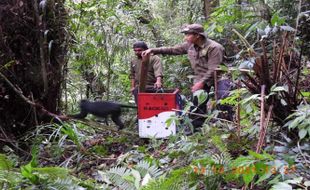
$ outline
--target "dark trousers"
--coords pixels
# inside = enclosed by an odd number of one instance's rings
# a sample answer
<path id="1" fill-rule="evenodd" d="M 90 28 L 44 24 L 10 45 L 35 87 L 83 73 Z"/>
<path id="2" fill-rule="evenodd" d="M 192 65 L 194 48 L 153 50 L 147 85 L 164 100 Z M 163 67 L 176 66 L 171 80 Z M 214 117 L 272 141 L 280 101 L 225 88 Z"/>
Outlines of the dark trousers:
<path id="1" fill-rule="evenodd" d="M 225 98 L 229 95 L 230 91 L 233 87 L 233 84 L 231 80 L 227 79 L 222 79 L 224 80 L 219 80 L 217 83 L 217 88 L 218 88 L 216 93 L 218 100 Z M 192 113 L 203 114 L 203 115 L 207 114 L 207 103 L 209 99 L 209 95 L 206 100 L 199 105 L 198 104 L 198 98 L 192 95 L 192 101 L 194 105 L 191 108 Z M 233 107 L 229 105 L 217 105 L 217 109 L 221 112 L 218 116 L 219 118 L 226 119 L 231 121 L 233 120 L 234 110 L 233 112 Z M 203 117 L 195 115 L 189 115 L 192 120 L 192 125 L 196 128 L 201 127 L 204 123 L 207 117 Z M 210 91 L 210 86 L 205 85 L 203 89 L 205 92 L 209 93 Z M 196 111 L 194 109 L 197 107 Z"/>
<path id="2" fill-rule="evenodd" d="M 135 100 L 136 105 L 138 105 L 138 87 L 135 87 L 135 88 L 132 93 L 134 97 L 134 102 Z"/>
<path id="3" fill-rule="evenodd" d="M 192 95 L 191 97 L 191 101 L 192 101 L 194 106 L 191 107 L 190 110 L 193 114 L 190 115 L 190 119 L 192 120 L 192 124 L 194 128 L 198 128 L 202 126 L 206 119 L 206 117 L 204 117 L 196 115 L 195 114 L 200 114 L 205 115 L 207 112 L 207 103 L 209 99 L 209 94 L 205 101 L 199 104 L 197 96 Z M 210 87 L 205 84 L 203 88 L 204 91 L 208 93 L 210 92 Z"/>
<path id="4" fill-rule="evenodd" d="M 228 96 L 230 92 L 234 87 L 234 86 L 233 82 L 229 79 L 225 79 L 218 81 L 218 88 L 216 93 L 219 100 L 228 97 Z M 220 118 L 225 119 L 231 121 L 233 121 L 234 111 L 233 106 L 229 105 L 223 105 L 219 104 L 218 103 L 217 108 L 220 112 L 218 116 Z"/>

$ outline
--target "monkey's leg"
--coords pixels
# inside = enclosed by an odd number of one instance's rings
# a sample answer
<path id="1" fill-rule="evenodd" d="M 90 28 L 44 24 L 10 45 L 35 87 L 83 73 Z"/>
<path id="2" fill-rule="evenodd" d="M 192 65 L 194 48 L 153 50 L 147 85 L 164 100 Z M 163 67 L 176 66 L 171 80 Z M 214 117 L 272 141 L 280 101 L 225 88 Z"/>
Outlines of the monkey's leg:
<path id="1" fill-rule="evenodd" d="M 108 121 L 108 117 L 103 118 L 105 119 L 105 122 L 107 126 L 109 125 Z"/>
<path id="2" fill-rule="evenodd" d="M 71 115 L 70 116 L 74 118 L 81 119 L 85 118 L 86 117 L 88 113 L 86 111 L 82 110 L 81 111 L 79 114 Z"/>
<path id="3" fill-rule="evenodd" d="M 124 125 L 120 118 L 120 113 L 116 113 L 118 114 L 112 114 L 111 117 L 112 121 L 119 127 L 119 131 L 120 130 L 124 128 Z"/>
<path id="4" fill-rule="evenodd" d="M 108 117 L 106 116 L 102 117 L 102 116 L 99 117 L 95 120 L 100 123 L 104 123 L 108 126 L 109 125 L 108 121 Z"/>

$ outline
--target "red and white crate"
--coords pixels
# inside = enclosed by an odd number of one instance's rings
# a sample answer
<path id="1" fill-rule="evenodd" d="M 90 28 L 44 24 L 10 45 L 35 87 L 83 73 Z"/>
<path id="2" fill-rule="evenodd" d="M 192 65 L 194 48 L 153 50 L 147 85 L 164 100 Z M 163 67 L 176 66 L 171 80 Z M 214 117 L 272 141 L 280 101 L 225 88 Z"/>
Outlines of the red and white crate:
<path id="1" fill-rule="evenodd" d="M 171 109 L 179 109 L 179 106 L 177 102 L 177 96 L 179 89 L 172 91 L 171 90 L 163 93 L 138 93 L 138 119 L 139 133 L 139 137 L 144 138 L 164 138 L 176 134 L 176 125 L 174 121 L 168 127 L 165 121 L 172 116 L 176 116 L 176 112 Z"/>

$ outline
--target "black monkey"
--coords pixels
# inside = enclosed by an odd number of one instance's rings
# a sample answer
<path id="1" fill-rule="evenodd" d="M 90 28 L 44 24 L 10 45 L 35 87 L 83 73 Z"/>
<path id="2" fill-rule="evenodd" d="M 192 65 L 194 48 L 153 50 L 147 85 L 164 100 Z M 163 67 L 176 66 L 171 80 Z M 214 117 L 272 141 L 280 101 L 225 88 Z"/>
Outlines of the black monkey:
<path id="1" fill-rule="evenodd" d="M 105 118 L 109 115 L 111 115 L 111 118 L 114 123 L 121 129 L 125 126 L 124 125 L 120 118 L 121 112 L 121 108 L 125 107 L 128 108 L 137 108 L 137 106 L 125 105 L 113 102 L 103 101 L 97 101 L 93 102 L 86 100 L 81 100 L 80 105 L 80 113 L 75 115 L 70 116 L 76 118 L 80 119 L 85 118 L 88 114 L 92 114 L 98 117 Z"/>

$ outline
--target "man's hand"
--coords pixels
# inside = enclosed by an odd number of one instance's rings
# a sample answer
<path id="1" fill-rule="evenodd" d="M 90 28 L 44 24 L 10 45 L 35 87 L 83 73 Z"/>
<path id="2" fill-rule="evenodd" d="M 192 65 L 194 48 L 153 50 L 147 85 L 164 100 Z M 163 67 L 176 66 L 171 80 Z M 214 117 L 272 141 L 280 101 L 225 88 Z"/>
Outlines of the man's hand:
<path id="1" fill-rule="evenodd" d="M 145 63 L 149 61 L 150 59 L 150 54 L 146 54 L 148 55 L 142 56 L 142 63 Z"/>
<path id="2" fill-rule="evenodd" d="M 161 88 L 162 87 L 162 83 L 161 82 L 158 82 L 154 83 L 154 88 L 157 89 Z"/>
<path id="3" fill-rule="evenodd" d="M 130 92 L 134 95 L 135 86 L 134 88 L 133 86 L 130 90 Z"/>
<path id="4" fill-rule="evenodd" d="M 143 51 L 141 55 L 142 55 L 142 57 L 148 56 L 152 53 L 152 49 L 148 49 L 144 51 Z"/>
<path id="5" fill-rule="evenodd" d="M 162 86 L 161 77 L 157 77 L 156 80 L 156 82 L 154 84 L 154 88 L 157 89 L 161 88 Z"/>
<path id="6" fill-rule="evenodd" d="M 199 82 L 195 83 L 191 88 L 191 91 L 194 92 L 200 89 L 203 89 L 204 85 L 204 82 Z"/>

